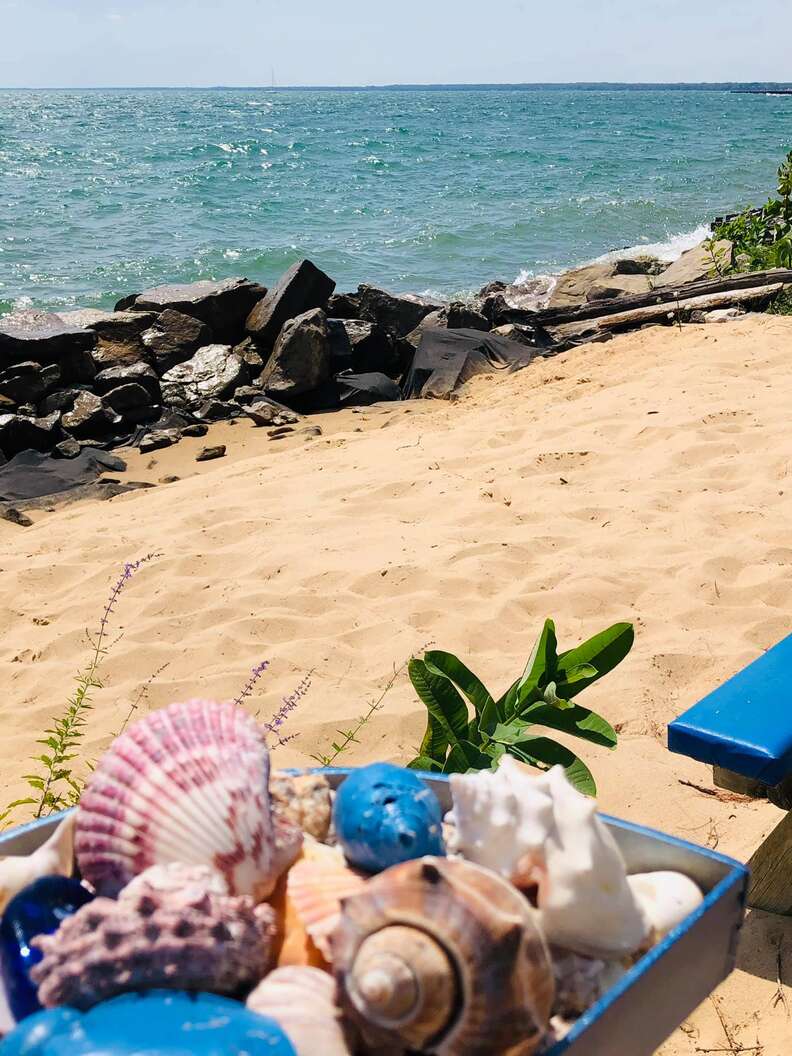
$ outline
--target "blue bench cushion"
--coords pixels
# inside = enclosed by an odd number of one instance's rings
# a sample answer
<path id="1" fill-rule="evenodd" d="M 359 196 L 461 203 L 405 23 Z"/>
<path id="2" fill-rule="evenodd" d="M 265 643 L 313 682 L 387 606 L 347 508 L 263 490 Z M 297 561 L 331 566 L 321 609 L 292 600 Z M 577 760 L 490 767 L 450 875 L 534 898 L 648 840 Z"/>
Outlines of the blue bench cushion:
<path id="1" fill-rule="evenodd" d="M 792 637 L 791 635 L 693 707 L 669 726 L 668 744 L 670 751 L 710 763 L 770 785 L 777 785 L 792 772 Z"/>

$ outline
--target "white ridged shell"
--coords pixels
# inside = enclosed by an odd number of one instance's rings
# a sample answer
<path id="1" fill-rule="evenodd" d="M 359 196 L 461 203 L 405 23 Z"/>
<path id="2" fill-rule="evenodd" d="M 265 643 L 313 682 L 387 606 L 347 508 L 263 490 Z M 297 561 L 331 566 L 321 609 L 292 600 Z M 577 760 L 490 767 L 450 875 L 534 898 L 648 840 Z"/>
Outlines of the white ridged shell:
<path id="1" fill-rule="evenodd" d="M 319 969 L 308 967 L 285 967 L 270 973 L 249 996 L 246 1006 L 252 1011 L 276 1020 L 286 1033 L 296 1050 L 298 1056 L 352 1056 L 353 1049 L 349 1043 L 342 1025 L 341 1015 L 335 1001 L 336 985 L 332 977 Z"/>
<path id="2" fill-rule="evenodd" d="M 632 890 L 654 930 L 654 941 L 659 941 L 680 924 L 703 903 L 703 894 L 694 881 L 682 874 L 675 872 L 657 872 L 646 874 L 636 874 L 627 878 Z"/>
<path id="3" fill-rule="evenodd" d="M 545 933 L 549 943 L 588 956 L 617 959 L 638 951 L 646 942 L 652 928 L 629 884 L 625 864 L 613 837 L 597 816 L 596 803 L 573 788 L 560 766 L 542 775 L 506 755 L 497 771 L 451 776 L 455 850 L 468 859 L 493 868 L 520 886 L 537 886 L 537 900 Z"/>
<path id="4" fill-rule="evenodd" d="M 101 894 L 115 895 L 135 876 L 152 866 L 176 863 L 211 866 L 224 877 L 232 894 L 251 895 L 260 900 L 269 896 L 279 876 L 296 857 L 303 837 L 297 830 L 273 822 L 269 792 L 269 755 L 263 735 L 252 718 L 238 705 L 199 700 L 174 705 L 146 717 L 113 742 L 90 779 L 78 809 L 75 849 L 81 873 Z"/>

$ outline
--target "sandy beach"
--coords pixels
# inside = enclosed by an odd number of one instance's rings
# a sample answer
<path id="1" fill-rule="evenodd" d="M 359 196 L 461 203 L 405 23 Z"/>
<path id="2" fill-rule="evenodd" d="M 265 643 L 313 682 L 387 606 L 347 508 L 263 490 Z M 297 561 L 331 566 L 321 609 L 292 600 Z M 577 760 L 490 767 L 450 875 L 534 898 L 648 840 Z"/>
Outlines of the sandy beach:
<path id="1" fill-rule="evenodd" d="M 746 859 L 781 817 L 774 807 L 711 791 L 707 768 L 666 752 L 666 723 L 790 631 L 792 439 L 789 429 L 792 319 L 751 315 L 729 325 L 647 330 L 567 352 L 516 375 L 477 379 L 456 403 L 417 402 L 314 417 L 323 433 L 271 440 L 248 421 L 215 425 L 208 436 L 148 455 L 127 451 L 129 480 L 181 479 L 103 503 L 87 502 L 40 514 L 27 530 L 0 521 L 3 700 L 0 704 L 2 800 L 25 794 L 23 778 L 41 732 L 60 711 L 89 652 L 86 639 L 124 562 L 159 552 L 128 584 L 113 618 L 104 689 L 96 694 L 81 767 L 99 755 L 139 699 L 138 713 L 188 696 L 235 697 L 259 660 L 272 663 L 248 705 L 265 720 L 310 670 L 313 685 L 285 730 L 300 735 L 277 753 L 282 765 L 307 765 L 380 694 L 394 670 L 429 641 L 465 659 L 497 690 L 520 672 L 544 617 L 555 617 L 562 647 L 619 620 L 632 620 L 638 633 L 634 652 L 618 670 L 586 693 L 585 702 L 616 723 L 623 739 L 616 753 L 584 746 L 582 752 L 598 779 L 602 809 Z M 778 948 L 783 943 L 782 969 L 792 977 L 792 922 L 752 913 L 747 920 L 738 972 L 661 1051 L 667 1056 L 717 1051 L 781 1054 L 789 1032 L 788 991 L 778 984 Z M 403 672 L 342 763 L 409 759 L 422 733 L 422 711 Z M 194 454 L 209 442 L 228 445 L 225 459 L 197 465 Z"/>

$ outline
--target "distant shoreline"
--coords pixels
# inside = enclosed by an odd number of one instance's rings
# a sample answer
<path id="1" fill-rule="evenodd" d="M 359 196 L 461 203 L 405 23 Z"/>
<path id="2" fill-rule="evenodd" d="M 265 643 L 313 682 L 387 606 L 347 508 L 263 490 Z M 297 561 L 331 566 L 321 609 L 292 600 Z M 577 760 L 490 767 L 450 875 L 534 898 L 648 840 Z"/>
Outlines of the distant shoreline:
<path id="1" fill-rule="evenodd" d="M 623 91 L 627 92 L 642 91 L 730 92 L 744 94 L 792 94 L 792 82 L 685 82 L 663 83 L 641 82 L 520 82 L 516 83 L 490 83 L 353 85 L 237 86 L 230 85 L 200 86 L 193 85 L 173 86 L 90 86 L 86 87 L 44 86 L 0 86 L 0 91 L 17 92 L 105 92 L 109 91 L 162 92 L 195 91 L 204 92 L 260 92 L 279 93 L 302 92 L 355 92 L 488 91 Z"/>

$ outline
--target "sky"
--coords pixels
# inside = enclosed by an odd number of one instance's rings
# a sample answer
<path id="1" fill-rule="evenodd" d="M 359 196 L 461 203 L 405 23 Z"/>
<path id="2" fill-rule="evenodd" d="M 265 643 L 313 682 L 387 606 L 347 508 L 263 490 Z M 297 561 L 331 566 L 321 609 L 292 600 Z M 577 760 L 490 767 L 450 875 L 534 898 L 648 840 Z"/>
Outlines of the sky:
<path id="1" fill-rule="evenodd" d="M 792 0 L 581 0 L 337 0 L 87 0 L 0 0 L 0 87 L 41 87 L 271 85 L 273 74 L 277 85 L 353 85 L 399 83 L 486 83 L 606 81 L 674 82 L 683 81 L 792 81 Z"/>

